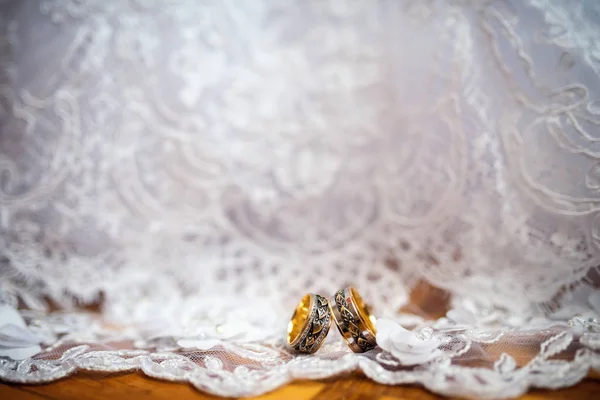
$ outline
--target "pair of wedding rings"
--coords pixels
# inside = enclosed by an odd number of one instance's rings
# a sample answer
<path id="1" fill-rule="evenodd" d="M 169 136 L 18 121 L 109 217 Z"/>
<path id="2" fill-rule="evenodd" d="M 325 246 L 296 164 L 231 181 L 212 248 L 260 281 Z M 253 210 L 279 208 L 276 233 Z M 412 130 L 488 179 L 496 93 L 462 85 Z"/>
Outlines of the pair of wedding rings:
<path id="1" fill-rule="evenodd" d="M 355 287 L 348 287 L 337 292 L 329 300 L 317 294 L 306 294 L 296 308 L 291 320 L 288 325 L 287 338 L 288 345 L 298 352 L 309 354 L 316 352 L 322 345 L 327 336 L 332 318 L 351 350 L 357 353 L 365 352 L 375 347 L 376 343 L 375 317 L 371 314 Z"/>

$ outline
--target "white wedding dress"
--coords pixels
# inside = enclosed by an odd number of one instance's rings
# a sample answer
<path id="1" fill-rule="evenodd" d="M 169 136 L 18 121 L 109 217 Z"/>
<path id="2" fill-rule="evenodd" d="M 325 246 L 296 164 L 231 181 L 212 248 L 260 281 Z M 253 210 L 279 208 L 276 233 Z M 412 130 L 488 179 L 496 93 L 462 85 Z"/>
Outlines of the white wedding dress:
<path id="1" fill-rule="evenodd" d="M 19 308 L 43 351 L 22 361 L 0 356 L 0 379 L 19 382 L 42 382 L 61 378 L 81 369 L 109 371 L 140 370 L 153 377 L 189 382 L 203 391 L 231 397 L 261 394 L 298 378 L 317 379 L 357 370 L 385 384 L 418 383 L 441 394 L 494 398 L 517 396 L 531 387 L 564 387 L 580 381 L 592 367 L 600 370 L 599 280 L 600 254 L 600 2 L 556 0 L 282 1 L 104 0 L 0 0 L 0 295 L 3 302 Z M 296 356 L 285 347 L 285 327 L 296 303 L 307 291 L 329 295 L 348 284 L 357 286 L 379 315 L 415 328 L 419 337 L 433 337 L 441 343 L 434 356 L 410 367 L 386 345 L 364 354 L 352 354 L 335 331 L 316 356 Z M 422 321 L 398 311 L 418 281 L 425 281 L 451 292 L 453 310 L 440 321 Z M 102 299 L 102 317 L 82 311 L 81 305 Z M 50 302 L 67 311 L 47 312 Z M 17 345 L 7 339 L 0 348 Z"/>

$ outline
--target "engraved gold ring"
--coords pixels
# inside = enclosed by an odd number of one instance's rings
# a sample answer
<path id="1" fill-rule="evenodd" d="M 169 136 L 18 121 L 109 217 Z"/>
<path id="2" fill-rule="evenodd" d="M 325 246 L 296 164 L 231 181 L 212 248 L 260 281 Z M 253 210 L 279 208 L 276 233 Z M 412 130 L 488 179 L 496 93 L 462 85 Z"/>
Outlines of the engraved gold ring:
<path id="1" fill-rule="evenodd" d="M 376 344 L 376 339 L 375 318 L 370 312 L 368 307 L 364 302 L 362 298 L 354 287 L 348 287 L 338 291 L 329 301 L 332 316 L 340 332 L 353 352 L 358 353 L 365 352 L 374 348 Z"/>
<path id="2" fill-rule="evenodd" d="M 331 323 L 331 316 L 328 301 L 325 297 L 315 294 L 306 294 L 302 299 L 296 308 L 287 329 L 287 341 L 288 345 L 298 352 L 310 354 L 316 352 L 321 346 L 328 333 Z"/>

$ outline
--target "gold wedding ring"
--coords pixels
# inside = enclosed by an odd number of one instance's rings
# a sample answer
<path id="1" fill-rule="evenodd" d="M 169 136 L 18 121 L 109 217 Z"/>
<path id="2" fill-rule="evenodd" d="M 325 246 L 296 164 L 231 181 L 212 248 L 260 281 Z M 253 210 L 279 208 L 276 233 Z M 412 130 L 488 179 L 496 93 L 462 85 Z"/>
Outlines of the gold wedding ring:
<path id="1" fill-rule="evenodd" d="M 358 292 L 354 287 L 348 287 L 338 291 L 329 299 L 329 304 L 333 318 L 340 332 L 353 352 L 358 353 L 365 352 L 374 348 L 376 344 L 376 339 L 375 318 L 370 312 Z"/>
<path id="2" fill-rule="evenodd" d="M 321 346 L 329 330 L 331 323 L 331 316 L 328 301 L 325 297 L 315 294 L 306 294 L 296 308 L 291 320 L 288 325 L 287 336 L 287 341 L 288 345 L 298 352 L 310 354 L 316 352 Z"/>

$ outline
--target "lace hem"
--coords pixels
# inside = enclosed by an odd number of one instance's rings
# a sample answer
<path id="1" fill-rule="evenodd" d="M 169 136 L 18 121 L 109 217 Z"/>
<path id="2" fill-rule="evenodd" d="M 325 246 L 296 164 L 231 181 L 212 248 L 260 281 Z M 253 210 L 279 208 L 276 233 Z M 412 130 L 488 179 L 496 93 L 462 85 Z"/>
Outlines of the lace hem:
<path id="1" fill-rule="evenodd" d="M 43 383 L 66 377 L 80 370 L 107 372 L 140 371 L 151 377 L 172 381 L 189 383 L 201 391 L 227 397 L 245 397 L 263 394 L 297 379 L 325 379 L 349 372 L 360 371 L 374 381 L 387 385 L 419 384 L 432 391 L 443 395 L 485 398 L 511 398 L 524 393 L 530 388 L 558 388 L 570 386 L 582 380 L 591 369 L 600 371 L 600 331 L 597 324 L 584 321 L 578 326 L 557 325 L 532 330 L 484 329 L 440 321 L 419 326 L 414 332 L 435 336 L 440 342 L 439 353 L 435 358 L 414 366 L 406 366 L 390 353 L 380 348 L 361 354 L 351 353 L 338 335 L 332 335 L 316 355 L 296 355 L 290 352 L 280 340 L 266 339 L 260 342 L 248 342 L 205 338 L 185 341 L 170 335 L 143 339 L 133 332 L 116 333 L 93 323 L 95 317 L 83 314 L 68 314 L 71 327 L 88 325 L 96 328 L 85 330 L 73 330 L 37 355 L 21 362 L 0 358 L 0 379 L 20 383 Z M 51 327 L 55 332 L 64 331 L 65 315 L 61 315 L 62 324 L 46 324 L 50 319 L 39 319 L 29 326 L 40 335 Z"/>

